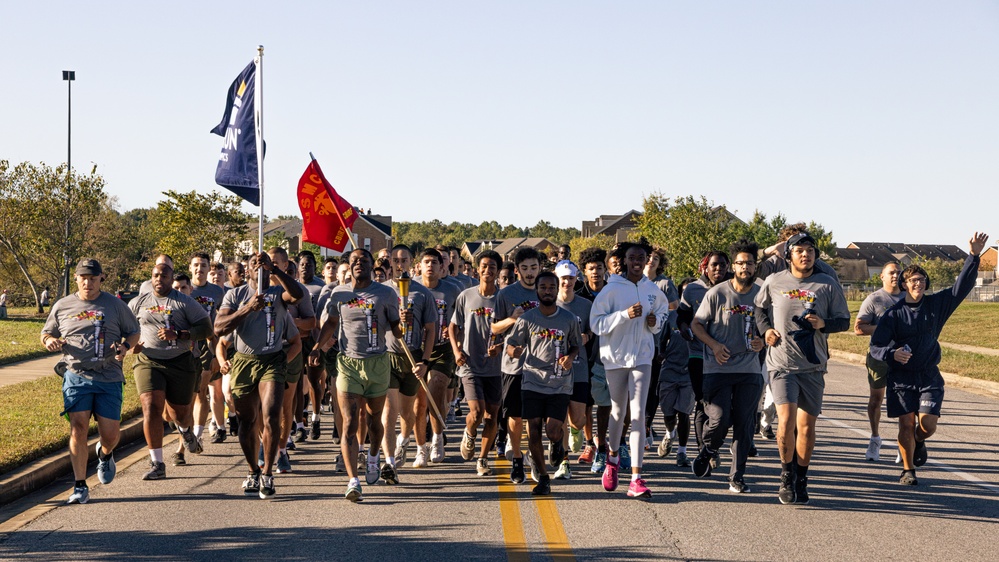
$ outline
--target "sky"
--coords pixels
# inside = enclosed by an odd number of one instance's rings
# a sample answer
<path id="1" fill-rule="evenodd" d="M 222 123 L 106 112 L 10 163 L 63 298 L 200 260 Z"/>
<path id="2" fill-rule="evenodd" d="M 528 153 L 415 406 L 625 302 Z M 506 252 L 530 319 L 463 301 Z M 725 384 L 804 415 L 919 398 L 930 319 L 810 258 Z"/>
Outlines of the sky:
<path id="1" fill-rule="evenodd" d="M 748 220 L 754 211 L 822 224 L 841 246 L 853 241 L 959 244 L 963 249 L 975 229 L 999 235 L 999 1 L 554 2 L 189 2 L 17 2 L 4 6 L 0 51 L 0 159 L 60 164 L 67 154 L 67 88 L 60 71 L 76 70 L 72 90 L 72 164 L 82 174 L 96 166 L 122 210 L 155 206 L 166 189 L 211 191 L 222 138 L 208 133 L 221 119 L 229 84 L 264 45 L 265 213 L 269 216 L 299 214 L 294 191 L 312 151 L 337 191 L 354 205 L 401 221 L 496 222 L 527 227 L 543 219 L 560 228 L 641 207 L 644 196 L 702 196 Z"/>

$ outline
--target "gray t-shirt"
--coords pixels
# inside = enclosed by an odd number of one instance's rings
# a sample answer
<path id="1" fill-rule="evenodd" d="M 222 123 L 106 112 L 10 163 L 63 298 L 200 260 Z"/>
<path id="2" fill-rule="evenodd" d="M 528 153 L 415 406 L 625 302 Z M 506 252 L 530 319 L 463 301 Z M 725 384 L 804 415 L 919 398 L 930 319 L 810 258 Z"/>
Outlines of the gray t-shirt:
<path id="1" fill-rule="evenodd" d="M 813 335 L 815 351 L 819 364 L 810 363 L 799 346 L 788 334 L 800 328 L 791 320 L 793 316 L 803 316 L 807 303 L 817 315 L 824 319 L 839 318 L 850 319 L 850 314 L 842 288 L 832 277 L 822 273 L 816 273 L 804 279 L 797 279 L 788 269 L 768 276 L 755 299 L 757 318 L 762 308 L 766 311 L 773 326 L 782 336 L 778 346 L 767 348 L 767 370 L 772 371 L 825 372 L 829 354 L 827 341 L 828 335 L 817 329 Z"/>
<path id="2" fill-rule="evenodd" d="M 477 282 L 469 276 L 462 273 L 458 273 L 448 277 L 452 277 L 458 281 L 466 288 L 471 288 L 477 284 Z"/>
<path id="3" fill-rule="evenodd" d="M 857 317 L 857 321 L 863 321 L 869 324 L 876 326 L 879 320 L 886 310 L 905 297 L 905 292 L 899 292 L 896 296 L 882 288 L 868 295 L 861 304 Z"/>
<path id="4" fill-rule="evenodd" d="M 529 289 L 523 286 L 519 280 L 500 290 L 498 299 L 496 321 L 500 321 L 511 317 L 517 307 L 521 307 L 525 313 L 539 306 L 536 289 Z M 504 349 L 502 353 L 501 369 L 504 374 L 519 375 L 524 363 L 523 355 L 520 359 L 509 358 Z M 504 336 L 510 335 L 508 331 Z"/>
<path id="5" fill-rule="evenodd" d="M 567 371 L 558 366 L 557 361 L 568 353 L 570 348 L 581 346 L 579 323 L 575 315 L 567 309 L 556 307 L 556 312 L 550 316 L 545 316 L 538 307 L 525 312 L 516 322 L 506 342 L 508 346 L 523 347 L 522 390 L 550 394 L 572 394 L 574 380 L 573 369 Z"/>
<path id="6" fill-rule="evenodd" d="M 576 296 L 568 304 L 558 299 L 557 306 L 565 309 L 572 313 L 576 318 L 580 335 L 580 347 L 577 355 L 573 362 L 573 383 L 586 383 L 589 379 L 589 372 L 588 359 L 586 349 L 582 344 L 582 334 L 590 331 L 589 320 L 590 310 L 593 304 L 585 298 Z"/>
<path id="7" fill-rule="evenodd" d="M 353 284 L 339 286 L 330 293 L 326 308 L 328 316 L 339 320 L 338 344 L 340 352 L 354 359 L 363 359 L 384 354 L 387 350 L 386 335 L 400 319 L 399 314 L 398 294 L 391 288 L 373 281 L 365 288 L 355 288 Z"/>
<path id="8" fill-rule="evenodd" d="M 691 311 L 692 316 L 696 314 L 705 294 L 710 289 L 701 278 L 688 284 L 683 291 L 678 308 L 681 311 Z M 704 344 L 695 338 L 691 341 L 687 342 L 688 348 L 688 353 L 690 358 L 699 358 L 703 357 L 704 351 Z"/>
<path id="9" fill-rule="evenodd" d="M 325 284 L 321 278 L 314 275 L 311 280 L 302 284 L 307 290 L 311 298 L 311 302 L 314 310 L 319 310 L 318 301 L 320 294 L 325 287 Z"/>
<path id="10" fill-rule="evenodd" d="M 437 336 L 436 345 L 451 345 L 448 341 L 448 327 L 453 317 L 455 305 L 458 295 L 462 292 L 451 284 L 438 282 L 436 288 L 430 288 L 420 284 L 420 286 L 426 288 L 431 294 L 435 302 L 435 307 L 439 329 Z M 422 281 L 418 277 L 417 280 Z"/>
<path id="11" fill-rule="evenodd" d="M 707 291 L 694 317 L 698 321 L 705 327 L 709 335 L 727 347 L 731 356 L 725 364 L 719 364 L 710 347 L 704 345 L 703 373 L 759 373 L 759 354 L 750 348 L 750 343 L 757 332 L 755 322 L 755 298 L 760 290 L 760 285 L 753 284 L 747 294 L 741 294 L 735 290 L 731 281 L 724 281 Z"/>
<path id="12" fill-rule="evenodd" d="M 129 308 L 138 320 L 141 328 L 140 340 L 143 348 L 141 352 L 151 359 L 172 359 L 191 351 L 197 341 L 165 340 L 159 338 L 158 332 L 161 328 L 176 330 L 190 330 L 196 322 L 210 321 L 209 315 L 202 306 L 192 298 L 176 290 L 171 290 L 165 297 L 159 297 L 154 292 L 142 293 L 128 303 Z"/>
<path id="13" fill-rule="evenodd" d="M 75 293 L 61 299 L 54 303 L 41 332 L 64 340 L 62 351 L 68 369 L 81 376 L 100 382 L 125 382 L 121 363 L 115 360 L 115 352 L 110 346 L 140 332 L 139 325 L 134 315 L 123 301 L 102 290 L 94 301 L 84 301 Z"/>
<path id="14" fill-rule="evenodd" d="M 438 319 L 436 307 L 432 293 L 420 284 L 411 282 L 408 297 L 408 310 L 413 313 L 413 321 L 405 327 L 404 339 L 409 349 L 416 351 L 422 350 L 424 343 L 423 337 L 424 327 L 430 325 L 434 325 Z M 393 333 L 389 332 L 386 336 L 389 350 L 395 353 L 404 353 L 399 340 Z M 400 309 L 403 303 L 402 298 L 398 293 L 398 282 L 393 278 L 382 283 L 396 292 L 398 300 L 397 305 Z M 417 361 L 420 359 L 414 356 Z"/>
<path id="15" fill-rule="evenodd" d="M 666 296 L 668 302 L 672 303 L 679 299 L 679 293 L 672 279 L 661 274 L 654 279 L 652 279 L 653 283 L 661 289 Z"/>
<path id="16" fill-rule="evenodd" d="M 487 354 L 489 346 L 499 339 L 491 334 L 491 326 L 495 319 L 498 297 L 498 291 L 489 296 L 480 295 L 480 287 L 474 287 L 465 290 L 457 296 L 452 322 L 462 329 L 463 333 L 462 349 L 467 358 L 466 363 L 458 368 L 457 373 L 459 377 L 475 376 L 486 377 L 500 376 L 500 354 L 490 357 Z"/>
<path id="17" fill-rule="evenodd" d="M 688 349 L 686 343 L 682 338 L 679 331 L 666 327 L 661 331 L 660 349 L 663 359 L 660 370 L 659 379 L 660 384 L 666 382 L 679 384 L 684 383 L 690 384 L 691 380 L 688 367 L 689 361 Z M 668 342 L 666 337 L 668 335 Z"/>
<path id="18" fill-rule="evenodd" d="M 253 355 L 263 355 L 273 353 L 282 349 L 282 336 L 285 332 L 288 317 L 286 304 L 283 299 L 284 288 L 279 285 L 269 287 L 264 294 L 266 305 L 259 311 L 251 312 L 235 330 L 235 348 L 238 353 Z M 234 312 L 252 299 L 256 292 L 248 283 L 227 292 L 219 311 L 226 310 Z"/>
<path id="19" fill-rule="evenodd" d="M 217 313 L 223 301 L 224 297 L 226 291 L 217 285 L 205 282 L 207 283 L 200 287 L 192 285 L 193 289 L 191 296 L 208 314 L 212 322 L 216 319 Z"/>

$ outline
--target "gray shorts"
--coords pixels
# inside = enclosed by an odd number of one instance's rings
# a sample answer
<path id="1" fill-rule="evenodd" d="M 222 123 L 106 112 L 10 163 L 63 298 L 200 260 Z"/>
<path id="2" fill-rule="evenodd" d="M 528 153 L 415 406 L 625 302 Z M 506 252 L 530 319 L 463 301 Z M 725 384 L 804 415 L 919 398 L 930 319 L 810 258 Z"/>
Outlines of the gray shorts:
<path id="1" fill-rule="evenodd" d="M 684 382 L 672 382 L 660 381 L 658 388 L 659 405 L 665 417 L 669 418 L 676 414 L 684 414 L 689 416 L 693 413 L 695 406 L 695 398 L 692 385 L 689 380 Z"/>
<path id="2" fill-rule="evenodd" d="M 592 368 L 591 373 L 592 375 L 590 380 L 591 394 L 594 404 L 599 407 L 611 407 L 611 401 L 609 389 L 607 385 L 605 367 L 601 364 L 595 363 Z"/>
<path id="3" fill-rule="evenodd" d="M 770 386 L 776 405 L 780 405 L 792 403 L 797 405 L 800 409 L 813 416 L 818 416 L 821 412 L 825 384 L 824 379 L 824 372 L 818 371 L 801 372 L 793 371 L 771 371 L 770 376 Z"/>

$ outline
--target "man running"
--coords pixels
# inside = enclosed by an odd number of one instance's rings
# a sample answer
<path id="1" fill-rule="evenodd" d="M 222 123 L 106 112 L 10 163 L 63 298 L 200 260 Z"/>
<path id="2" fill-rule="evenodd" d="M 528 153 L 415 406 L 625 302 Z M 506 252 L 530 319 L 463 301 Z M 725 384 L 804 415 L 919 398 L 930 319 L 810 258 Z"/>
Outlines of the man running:
<path id="1" fill-rule="evenodd" d="M 815 241 L 810 235 L 801 233 L 787 240 L 785 255 L 789 268 L 767 277 L 755 299 L 755 314 L 758 331 L 763 334 L 768 349 L 766 361 L 779 419 L 777 437 L 781 463 L 780 487 L 778 497 L 782 504 L 808 503 L 807 473 L 815 443 L 815 430 L 817 418 L 821 411 L 828 357 L 828 334 L 844 331 L 849 328 L 850 314 L 843 292 L 837 281 L 815 269 L 817 250 Z"/>
<path id="2" fill-rule="evenodd" d="M 593 336 L 589 326 L 589 320 L 592 302 L 576 295 L 574 289 L 579 278 L 578 268 L 570 261 L 565 260 L 557 263 L 554 272 L 559 281 L 557 305 L 571 312 L 576 318 L 580 335 L 580 347 L 572 363 L 573 386 L 568 409 L 569 433 L 569 449 L 574 452 L 580 452 L 584 435 L 588 433 L 590 422 L 588 407 L 592 401 L 589 374 L 589 363 L 586 351 L 586 345 Z M 571 471 L 568 458 L 563 458 L 561 464 L 556 467 L 555 479 L 571 479 Z"/>
<path id="3" fill-rule="evenodd" d="M 729 476 L 729 490 L 736 493 L 746 493 L 750 491 L 744 480 L 746 462 L 755 429 L 754 419 L 762 385 L 759 372 L 759 353 L 763 348 L 763 342 L 757 333 L 754 316 L 755 299 L 760 287 L 754 283 L 758 245 L 742 239 L 731 247 L 733 277 L 712 287 L 704 296 L 691 325 L 694 335 L 705 345 L 703 395 L 705 413 L 708 419 L 703 433 L 704 445 L 693 462 L 692 471 L 697 477 L 706 477 L 711 475 L 710 462 L 722 445 L 728 430 L 732 429 L 732 465 Z"/>
<path id="4" fill-rule="evenodd" d="M 74 489 L 68 500 L 68 504 L 85 504 L 89 499 L 89 488 L 86 482 L 88 455 L 88 434 L 91 415 L 96 419 L 100 440 L 97 446 L 98 460 L 97 473 L 101 484 L 110 484 L 117 473 L 113 452 L 118 443 L 125 378 L 122 369 L 122 360 L 128 349 L 136 345 L 140 336 L 140 328 L 134 316 L 124 302 L 101 289 L 103 271 L 97 259 L 80 260 L 75 269 L 76 292 L 57 301 L 53 306 L 41 331 L 41 343 L 50 352 L 62 352 L 62 362 L 66 364 L 63 380 L 64 415 L 68 415 L 70 426 L 69 452 L 75 480 Z"/>
<path id="5" fill-rule="evenodd" d="M 590 395 L 585 412 L 584 433 L 586 444 L 578 459 L 580 464 L 591 464 L 591 473 L 598 474 L 604 471 L 607 453 L 606 435 L 610 417 L 611 403 L 606 381 L 606 372 L 599 355 L 599 338 L 594 334 L 585 344 L 585 351 L 589 364 Z M 606 285 L 606 251 L 599 248 L 588 248 L 581 252 L 580 259 L 583 269 L 583 281 L 576 284 L 576 294 L 592 303 L 593 299 Z M 596 405 L 596 433 L 592 430 L 592 407 Z"/>
<path id="6" fill-rule="evenodd" d="M 479 275 L 479 286 L 465 290 L 457 297 L 453 318 L 449 327 L 451 345 L 469 409 L 460 449 L 462 457 L 470 461 L 475 455 L 475 439 L 479 425 L 483 425 L 482 440 L 479 456 L 476 462 L 476 471 L 479 476 L 488 476 L 493 473 L 488 464 L 488 452 L 492 449 L 496 435 L 497 421 L 502 395 L 500 352 L 503 344 L 492 334 L 492 326 L 498 305 L 498 290 L 494 282 L 501 259 L 494 250 L 486 250 L 479 254 L 476 265 Z"/>
<path id="7" fill-rule="evenodd" d="M 925 441 L 935 433 L 940 415 L 944 396 L 944 382 L 938 367 L 941 357 L 941 351 L 938 339 L 945 323 L 975 286 L 981 253 L 988 239 L 988 234 L 975 232 L 969 241 L 969 254 L 953 287 L 948 291 L 926 294 L 930 287 L 930 279 L 926 271 L 918 265 L 910 265 L 901 273 L 901 288 L 906 292 L 905 297 L 886 311 L 879 321 L 871 340 L 871 352 L 874 357 L 888 363 L 888 386 L 892 389 L 887 395 L 888 417 L 898 418 L 899 427 L 898 436 L 899 452 L 902 458 L 903 470 L 899 480 L 900 484 L 914 486 L 918 484 L 915 469 L 926 463 L 928 456 Z"/>
<path id="8" fill-rule="evenodd" d="M 610 448 L 602 480 L 605 491 L 613 491 L 618 487 L 619 449 L 625 422 L 625 414 L 630 405 L 631 482 L 627 496 L 650 500 L 651 493 L 641 476 L 645 439 L 645 409 L 651 376 L 650 370 L 655 349 L 654 337 L 668 321 L 668 306 L 665 295 L 642 273 L 647 260 L 649 248 L 637 244 L 622 243 L 614 253 L 624 268 L 623 275 L 611 275 L 606 287 L 596 296 L 591 311 L 591 325 L 594 333 L 600 336 L 600 355 L 606 370 L 606 375 L 612 406 L 609 433 Z"/>
<path id="9" fill-rule="evenodd" d="M 523 359 L 522 376 L 523 416 L 528 422 L 529 449 L 532 461 L 532 472 L 536 472 L 538 484 L 532 489 L 532 495 L 550 495 L 550 479 L 547 471 L 544 450 L 542 444 L 542 423 L 552 445 L 551 464 L 560 468 L 567 453 L 563 445 L 564 422 L 573 390 L 573 362 L 581 346 L 579 320 L 574 313 L 557 305 L 559 279 L 553 272 L 539 273 L 536 279 L 538 307 L 529 310 L 519 317 L 506 341 L 506 354 L 513 359 Z"/>
<path id="10" fill-rule="evenodd" d="M 215 324 L 216 335 L 220 337 L 234 332 L 236 353 L 230 362 L 230 382 L 231 394 L 239 421 L 239 442 L 250 471 L 243 484 L 244 493 L 258 493 L 262 500 L 272 497 L 276 491 L 272 472 L 279 444 L 281 413 L 288 359 L 282 347 L 288 316 L 288 305 L 296 303 L 307 295 L 299 283 L 274 265 L 268 254 L 261 252 L 250 257 L 247 283 L 227 292 Z M 257 459 L 261 444 L 257 429 L 262 422 L 264 466 L 258 468 Z M 261 267 L 266 272 L 258 294 L 258 271 Z M 272 285 L 271 278 L 278 280 L 278 285 Z"/>
<path id="11" fill-rule="evenodd" d="M 221 384 L 221 374 L 213 351 L 217 345 L 213 330 L 206 339 L 198 340 L 196 350 L 200 378 L 194 405 L 194 435 L 200 439 L 205 425 L 210 414 L 215 424 L 211 437 L 213 443 L 221 443 L 226 439 L 225 422 L 225 405 Z M 208 253 L 198 252 L 191 256 L 190 262 L 191 280 L 191 297 L 204 309 L 213 325 L 225 294 L 224 289 L 209 280 L 212 267 Z"/>
<path id="12" fill-rule="evenodd" d="M 886 311 L 903 297 L 899 284 L 900 265 L 895 262 L 890 262 L 884 266 L 880 276 L 882 287 L 865 298 L 861 305 L 855 323 L 855 334 L 861 336 L 870 336 L 874 333 L 879 319 Z M 888 364 L 885 362 L 874 358 L 869 350 L 866 361 L 870 391 L 867 410 L 871 431 L 871 435 L 865 457 L 869 461 L 879 461 L 882 442 L 879 431 L 881 408 L 886 393 Z"/>

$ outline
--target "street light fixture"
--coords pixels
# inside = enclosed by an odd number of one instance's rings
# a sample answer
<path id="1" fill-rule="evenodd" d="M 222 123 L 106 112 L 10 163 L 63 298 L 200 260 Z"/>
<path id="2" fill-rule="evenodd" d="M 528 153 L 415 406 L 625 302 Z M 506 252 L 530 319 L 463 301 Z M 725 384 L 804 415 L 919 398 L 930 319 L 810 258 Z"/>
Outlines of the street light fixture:
<path id="1" fill-rule="evenodd" d="M 70 229 L 70 217 L 69 219 L 71 200 L 71 180 L 72 176 L 71 167 L 71 87 L 72 81 L 75 81 L 75 71 L 65 69 L 62 73 L 64 81 L 67 81 L 68 91 L 67 143 L 67 200 L 64 249 L 64 279 L 63 296 L 68 296 L 70 289 L 70 262 L 69 251 Z"/>

